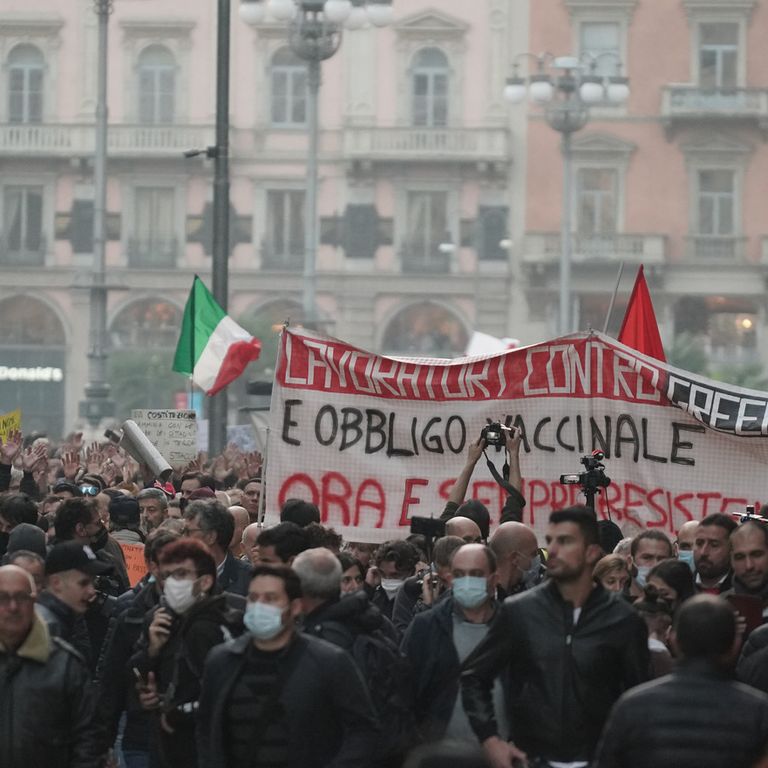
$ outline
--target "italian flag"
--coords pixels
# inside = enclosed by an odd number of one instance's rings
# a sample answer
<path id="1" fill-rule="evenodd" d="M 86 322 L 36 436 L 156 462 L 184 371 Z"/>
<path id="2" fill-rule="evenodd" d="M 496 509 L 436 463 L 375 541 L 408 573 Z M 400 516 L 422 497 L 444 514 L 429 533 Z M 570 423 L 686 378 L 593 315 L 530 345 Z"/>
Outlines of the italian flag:
<path id="1" fill-rule="evenodd" d="M 231 319 L 219 305 L 197 274 L 184 311 L 181 333 L 176 349 L 172 370 L 191 376 L 194 383 L 206 392 L 208 396 L 214 395 L 242 374 L 247 365 L 258 358 L 261 350 L 261 343 Z"/>

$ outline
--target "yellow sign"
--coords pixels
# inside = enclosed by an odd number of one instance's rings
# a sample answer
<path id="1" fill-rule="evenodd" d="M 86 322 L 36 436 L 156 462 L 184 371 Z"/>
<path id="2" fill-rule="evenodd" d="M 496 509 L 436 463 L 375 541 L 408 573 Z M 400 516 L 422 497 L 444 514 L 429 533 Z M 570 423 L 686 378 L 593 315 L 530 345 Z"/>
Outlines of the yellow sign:
<path id="1" fill-rule="evenodd" d="M 17 409 L 15 410 L 4 414 L 0 414 L 0 438 L 5 442 L 12 431 L 21 430 L 21 409 Z"/>

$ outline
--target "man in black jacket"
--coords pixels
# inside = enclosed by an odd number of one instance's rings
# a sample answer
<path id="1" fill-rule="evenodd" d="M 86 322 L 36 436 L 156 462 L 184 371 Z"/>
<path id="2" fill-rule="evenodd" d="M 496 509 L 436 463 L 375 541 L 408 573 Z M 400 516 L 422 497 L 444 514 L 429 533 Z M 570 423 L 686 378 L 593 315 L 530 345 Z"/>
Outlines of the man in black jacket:
<path id="1" fill-rule="evenodd" d="M 377 720 L 363 680 L 349 655 L 328 642 L 297 633 L 294 622 L 302 611 L 301 588 L 298 576 L 284 565 L 256 565 L 249 590 L 245 621 L 248 634 L 213 650 L 206 661 L 198 720 L 199 768 L 236 768 L 247 765 L 280 765 L 289 768 L 364 768 L 371 762 L 378 739 Z"/>
<path id="2" fill-rule="evenodd" d="M 751 768 L 768 753 L 768 696 L 733 680 L 732 671 L 739 645 L 734 612 L 723 599 L 710 595 L 699 595 L 684 603 L 677 614 L 675 625 L 675 641 L 682 660 L 672 674 L 625 693 L 614 708 L 602 737 L 595 764 L 597 768 L 715 768 Z"/>
<path id="3" fill-rule="evenodd" d="M 102 743 L 94 718 L 94 709 L 87 668 L 77 652 L 61 640 L 50 636 L 44 623 L 34 612 L 34 585 L 30 575 L 16 565 L 0 566 L 0 765 L 9 768 L 40 766 L 47 768 L 96 768 L 103 763 Z"/>
<path id="4" fill-rule="evenodd" d="M 493 768 L 512 768 L 513 760 L 526 760 L 526 755 L 547 762 L 564 762 L 586 767 L 593 754 L 610 708 L 624 691 L 648 679 L 649 663 L 646 625 L 627 603 L 593 582 L 592 569 L 601 555 L 597 522 L 593 511 L 578 505 L 551 513 L 546 539 L 549 552 L 547 564 L 548 582 L 506 601 L 486 637 L 465 663 L 462 676 L 463 704 L 469 720 Z M 508 697 L 507 706 L 514 745 L 500 739 L 491 694 L 494 680 L 509 664 L 509 686 L 514 693 Z"/>

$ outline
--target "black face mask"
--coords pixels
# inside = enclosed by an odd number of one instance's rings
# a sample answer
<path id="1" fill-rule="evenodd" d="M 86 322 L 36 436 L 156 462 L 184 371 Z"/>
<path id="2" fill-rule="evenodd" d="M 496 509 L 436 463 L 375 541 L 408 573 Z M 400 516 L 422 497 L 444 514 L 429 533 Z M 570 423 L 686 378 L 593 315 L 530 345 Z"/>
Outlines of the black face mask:
<path id="1" fill-rule="evenodd" d="M 9 542 L 10 534 L 9 532 L 0 532 L 0 558 L 6 553 L 8 546 Z"/>
<path id="2" fill-rule="evenodd" d="M 93 550 L 98 550 L 102 549 L 106 544 L 108 540 L 108 532 L 107 528 L 100 524 L 99 532 L 92 538 L 91 546 Z"/>

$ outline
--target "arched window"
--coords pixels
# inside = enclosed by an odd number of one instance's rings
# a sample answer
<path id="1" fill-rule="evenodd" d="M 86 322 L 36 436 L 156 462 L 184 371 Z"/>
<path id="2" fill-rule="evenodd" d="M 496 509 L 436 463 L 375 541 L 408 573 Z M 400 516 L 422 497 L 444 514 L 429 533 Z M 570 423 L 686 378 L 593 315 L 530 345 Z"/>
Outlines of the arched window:
<path id="1" fill-rule="evenodd" d="M 0 346 L 20 346 L 35 345 L 53 347 L 63 346 L 65 342 L 65 332 L 57 315 L 45 303 L 27 296 L 15 296 L 0 302 Z"/>
<path id="2" fill-rule="evenodd" d="M 171 371 L 176 344 L 179 337 L 182 315 L 181 310 L 174 305 L 159 299 L 145 299 L 130 304 L 119 312 L 110 326 L 111 352 L 109 358 L 109 380 L 119 419 L 129 417 L 132 409 L 141 408 L 175 408 L 175 396 L 186 391 L 186 378 Z"/>
<path id="3" fill-rule="evenodd" d="M 415 127 L 444 127 L 448 125 L 449 109 L 449 89 L 450 69 L 448 59 L 442 51 L 436 48 L 426 48 L 419 51 L 414 58 L 412 80 L 412 122 Z"/>
<path id="4" fill-rule="evenodd" d="M 159 45 L 152 45 L 143 50 L 139 57 L 138 68 L 138 121 L 147 124 L 169 124 L 174 122 L 175 114 L 176 61 L 168 49 Z"/>
<path id="5" fill-rule="evenodd" d="M 44 57 L 37 47 L 27 44 L 15 46 L 8 57 L 8 86 L 9 102 L 8 107 L 9 123 L 37 123 L 42 121 L 43 115 Z"/>
<path id="6" fill-rule="evenodd" d="M 468 333 L 460 319 L 446 308 L 430 302 L 425 302 L 420 304 L 409 306 L 396 315 L 390 322 L 384 334 L 382 342 L 383 352 L 391 354 L 406 354 L 416 356 L 452 357 L 464 354 L 468 343 Z"/>
<path id="7" fill-rule="evenodd" d="M 281 48 L 272 56 L 271 69 L 271 121 L 274 126 L 302 126 L 306 124 L 307 114 L 307 64 L 300 59 L 288 48 Z"/>

